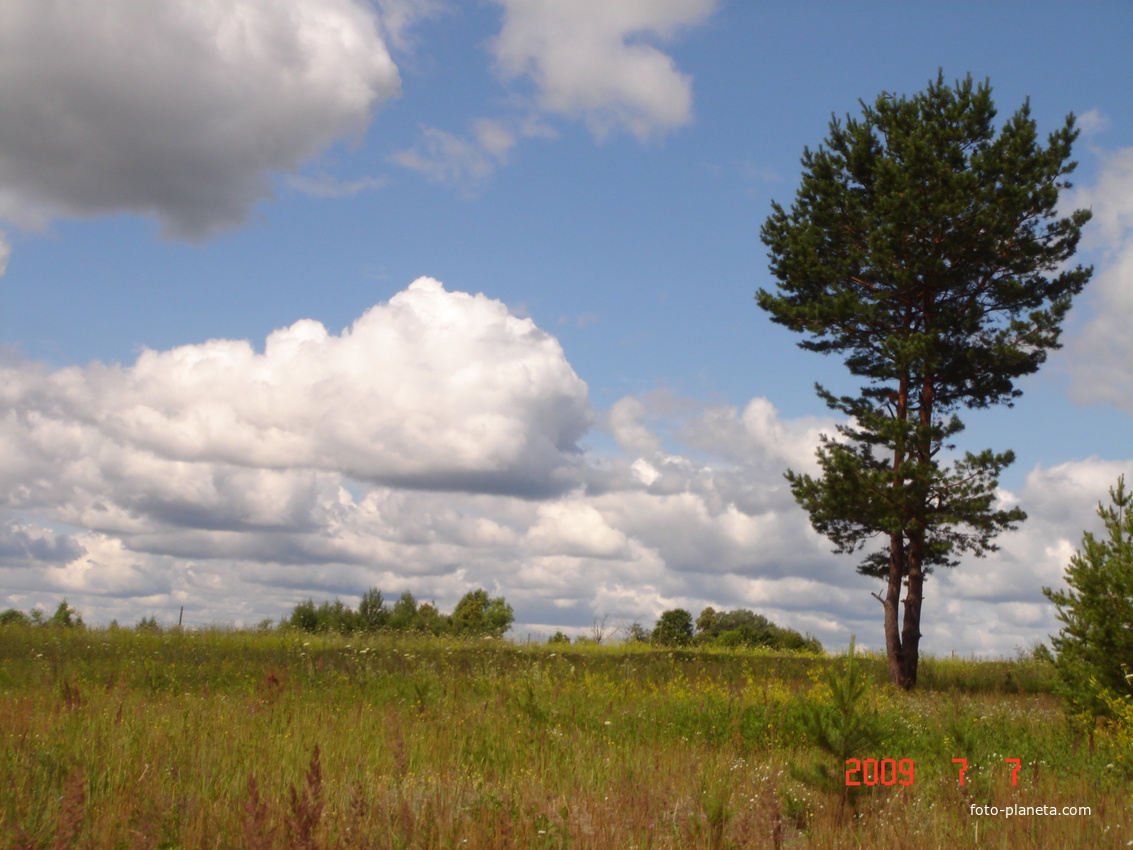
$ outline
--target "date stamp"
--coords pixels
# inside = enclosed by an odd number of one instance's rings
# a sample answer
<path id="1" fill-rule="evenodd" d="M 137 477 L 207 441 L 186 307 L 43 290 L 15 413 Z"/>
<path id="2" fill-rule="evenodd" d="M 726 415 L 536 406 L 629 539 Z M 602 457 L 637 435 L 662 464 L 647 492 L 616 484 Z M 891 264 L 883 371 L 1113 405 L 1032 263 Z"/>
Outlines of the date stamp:
<path id="1" fill-rule="evenodd" d="M 846 785 L 850 786 L 896 785 L 894 784 L 909 785 L 913 784 L 915 777 L 915 765 L 913 759 L 903 759 L 899 761 L 892 759 L 861 759 L 852 758 L 846 760 Z"/>
<path id="2" fill-rule="evenodd" d="M 891 758 L 867 759 L 850 758 L 846 760 L 845 786 L 912 785 L 915 780 L 915 762 L 911 759 L 896 760 Z M 1019 771 L 1023 763 L 1017 758 L 1005 758 L 1004 763 L 1010 766 L 1010 782 L 1013 786 L 1017 785 Z M 958 785 L 965 786 L 968 761 L 964 758 L 955 758 L 951 761 L 958 766 Z"/>

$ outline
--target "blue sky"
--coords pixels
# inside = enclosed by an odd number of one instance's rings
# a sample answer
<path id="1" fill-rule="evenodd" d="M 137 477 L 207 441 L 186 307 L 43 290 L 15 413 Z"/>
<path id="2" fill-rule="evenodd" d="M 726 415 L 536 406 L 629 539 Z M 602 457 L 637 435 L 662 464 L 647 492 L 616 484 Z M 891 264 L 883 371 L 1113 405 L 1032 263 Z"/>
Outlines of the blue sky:
<path id="1" fill-rule="evenodd" d="M 276 618 L 306 596 L 352 600 L 371 585 L 450 605 L 479 585 L 512 601 L 521 635 L 652 620 L 665 608 L 750 607 L 834 645 L 882 642 L 876 589 L 809 529 L 780 475 L 810 465 L 818 435 L 836 424 L 811 387 L 848 385 L 839 360 L 806 353 L 754 307 L 754 290 L 773 286 L 759 232 L 772 200 L 792 201 L 803 147 L 821 143 L 829 121 L 886 91 L 912 95 L 936 76 L 989 78 L 1003 119 L 1028 98 L 1043 133 L 1074 112 L 1081 120 L 1075 187 L 1065 202 L 1095 210 L 1079 258 L 1097 270 L 1068 320 L 1064 342 L 1013 409 L 968 414 L 961 449 L 1013 448 L 1019 459 L 1000 484 L 1032 517 L 996 554 L 929 582 L 925 650 L 1007 654 L 1056 630 L 1040 587 L 1054 584 L 1117 475 L 1132 470 L 1133 132 L 1128 4 L 995 3 L 754 3 L 705 0 L 484 0 L 315 0 L 152 3 L 145 19 L 120 14 L 126 1 L 16 0 L 0 11 L 0 254 L 8 257 L 0 291 L 1 397 L 0 607 L 54 606 L 65 595 L 93 622 L 185 615 L 199 623 Z"/>

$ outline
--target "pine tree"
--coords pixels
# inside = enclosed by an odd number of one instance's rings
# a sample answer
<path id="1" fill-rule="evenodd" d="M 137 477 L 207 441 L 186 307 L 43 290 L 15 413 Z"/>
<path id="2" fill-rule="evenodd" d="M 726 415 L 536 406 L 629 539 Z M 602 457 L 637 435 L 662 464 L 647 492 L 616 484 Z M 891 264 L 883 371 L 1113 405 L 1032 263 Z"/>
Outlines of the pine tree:
<path id="1" fill-rule="evenodd" d="M 925 91 L 908 98 L 883 94 L 857 118 L 832 119 L 828 138 L 817 151 L 804 150 L 802 183 L 790 212 L 776 203 L 762 230 L 779 292 L 758 291 L 757 302 L 775 322 L 808 337 L 798 344 L 805 350 L 843 354 L 849 372 L 864 382 L 856 396 L 837 396 L 818 385 L 818 393 L 831 408 L 849 417 L 836 438 L 825 437 L 818 453 L 821 477 L 787 472 L 796 499 L 809 513 L 813 527 L 834 542 L 836 552 L 855 552 L 873 544 L 858 570 L 887 582 L 882 604 L 890 678 L 904 689 L 916 685 L 924 579 L 937 566 L 956 566 L 960 552 L 978 556 L 995 549 L 994 536 L 1025 519 L 1023 511 L 995 507 L 998 474 L 1015 459 L 1012 452 L 970 454 L 947 464 L 953 438 L 964 428 L 956 410 L 1011 403 L 1020 393 L 1015 380 L 1035 372 L 1058 342 L 1061 323 L 1092 270 L 1061 267 L 1074 254 L 1088 210 L 1060 218 L 1055 207 L 1075 163 L 1068 161 L 1076 132 L 1073 115 L 1041 145 L 1026 102 L 997 133 L 990 86 L 967 79 L 947 86 L 941 74 Z"/>
<path id="2" fill-rule="evenodd" d="M 1052 642 L 1057 654 L 1055 662 L 1061 681 L 1061 690 L 1072 713 L 1091 722 L 1098 716 L 1110 716 L 1116 699 L 1130 694 L 1126 672 L 1133 669 L 1133 493 L 1126 491 L 1124 475 L 1110 491 L 1111 506 L 1105 507 L 1099 502 L 1097 514 L 1104 522 L 1107 534 L 1103 540 L 1085 532 L 1081 550 L 1072 557 L 1064 578 L 1070 590 L 1056 592 L 1044 586 L 1042 593 L 1058 607 L 1057 617 L 1064 625 Z"/>

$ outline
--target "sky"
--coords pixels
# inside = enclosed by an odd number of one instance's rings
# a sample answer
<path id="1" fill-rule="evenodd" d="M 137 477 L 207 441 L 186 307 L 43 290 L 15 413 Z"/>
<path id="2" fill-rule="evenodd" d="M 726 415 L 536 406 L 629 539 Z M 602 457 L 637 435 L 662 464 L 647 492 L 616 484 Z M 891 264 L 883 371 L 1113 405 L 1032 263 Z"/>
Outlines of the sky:
<path id="1" fill-rule="evenodd" d="M 1028 100 L 1043 136 L 1078 116 L 1077 168 L 1062 207 L 1094 211 L 1075 260 L 1096 270 L 1066 321 L 1063 341 L 1012 408 L 965 412 L 959 450 L 1013 449 L 1018 460 L 1000 479 L 1000 500 L 1030 515 L 992 554 L 931 576 L 925 587 L 922 652 L 1009 657 L 1058 632 L 1043 586 L 1054 587 L 1119 476 L 1133 471 L 1133 92 L 1133 4 L 1014 2 L 763 2 L 700 0 L 5 0 L 0 12 L 0 607 L 53 609 L 65 597 L 91 623 L 175 622 L 243 625 L 282 617 L 306 597 L 355 603 L 369 587 L 451 608 L 464 593 L 482 587 L 513 604 L 516 639 L 652 624 L 664 609 L 750 608 L 827 646 L 882 646 L 881 582 L 857 575 L 854 556 L 835 555 L 793 500 L 783 472 L 815 470 L 814 448 L 841 420 L 814 394 L 814 383 L 853 391 L 840 359 L 806 352 L 754 305 L 754 292 L 775 287 L 759 232 L 774 200 L 789 206 L 798 187 L 802 149 L 821 144 L 832 116 L 853 115 L 883 92 L 913 96 L 937 76 L 989 80 L 1002 121 Z"/>

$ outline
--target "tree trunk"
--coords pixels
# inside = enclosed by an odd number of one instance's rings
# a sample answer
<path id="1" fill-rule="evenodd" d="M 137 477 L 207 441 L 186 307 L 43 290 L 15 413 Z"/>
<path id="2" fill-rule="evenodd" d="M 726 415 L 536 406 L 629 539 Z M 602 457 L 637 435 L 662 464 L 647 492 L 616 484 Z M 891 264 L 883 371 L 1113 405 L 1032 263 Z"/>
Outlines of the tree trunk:
<path id="1" fill-rule="evenodd" d="M 906 652 L 900 629 L 899 605 L 902 582 L 906 572 L 907 555 L 904 532 L 900 530 L 890 534 L 890 547 L 886 597 L 884 601 L 884 625 L 888 666 L 891 683 L 908 690 L 908 685 L 903 684 Z M 901 375 L 896 398 L 895 418 L 903 422 L 908 415 L 910 381 L 908 375 Z M 898 444 L 894 452 L 892 489 L 899 492 L 905 485 L 903 470 L 905 455 L 904 446 Z"/>
<path id="2" fill-rule="evenodd" d="M 886 598 L 883 603 L 884 607 L 884 629 L 888 667 L 891 683 L 900 685 L 903 667 L 903 651 L 899 620 L 899 604 L 905 558 L 904 538 L 900 532 L 890 536 L 890 556 Z"/>
<path id="3" fill-rule="evenodd" d="M 908 559 L 906 577 L 906 593 L 901 640 L 902 649 L 899 674 L 894 683 L 904 690 L 910 690 L 916 687 L 919 657 L 920 626 L 924 576 L 922 567 L 924 552 L 924 532 L 914 532 L 910 537 L 907 553 Z"/>
<path id="4" fill-rule="evenodd" d="M 920 623 L 923 598 L 924 564 L 926 553 L 926 527 L 927 495 L 918 489 L 915 509 L 917 514 L 908 533 L 908 544 L 905 552 L 908 562 L 904 565 L 907 591 L 904 606 L 901 640 L 900 670 L 895 682 L 902 690 L 911 690 L 916 686 L 919 658 Z M 915 457 L 922 467 L 931 464 L 933 456 L 932 420 L 935 404 L 935 372 L 929 365 L 920 381 L 918 416 L 920 428 L 915 447 Z M 927 298 L 921 309 L 926 323 L 930 323 L 933 313 L 931 300 Z"/>

